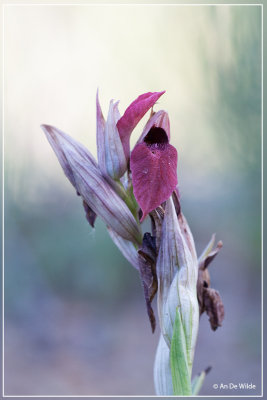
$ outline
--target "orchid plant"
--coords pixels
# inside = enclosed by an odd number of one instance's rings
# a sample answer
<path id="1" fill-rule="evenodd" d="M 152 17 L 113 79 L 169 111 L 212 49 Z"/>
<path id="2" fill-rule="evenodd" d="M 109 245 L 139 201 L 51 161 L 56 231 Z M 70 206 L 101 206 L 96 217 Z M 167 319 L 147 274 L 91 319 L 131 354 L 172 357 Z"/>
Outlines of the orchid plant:
<path id="1" fill-rule="evenodd" d="M 192 380 L 192 368 L 198 331 L 200 313 L 207 312 L 213 330 L 221 325 L 224 315 L 224 308 L 219 293 L 210 287 L 210 279 L 207 267 L 223 245 L 220 241 L 214 249 L 215 239 L 214 235 L 201 256 L 197 257 L 194 240 L 188 224 L 181 210 L 177 176 L 177 151 L 170 143 L 170 126 L 168 114 L 162 110 L 154 112 L 152 108 L 165 91 L 144 93 L 134 100 L 121 117 L 118 108 L 118 102 L 110 101 L 107 119 L 104 119 L 97 92 L 96 100 L 97 161 L 85 147 L 65 133 L 50 125 L 42 125 L 43 130 L 58 159 L 65 174 L 82 200 L 88 222 L 93 228 L 97 215 L 103 220 L 113 241 L 133 267 L 139 271 L 144 293 L 147 312 L 153 333 L 157 324 L 152 306 L 153 299 L 157 292 L 157 305 L 160 330 L 160 337 L 154 364 L 154 382 L 157 395 L 193 395 L 198 393 L 208 370 L 203 371 Z M 130 137 L 132 132 L 142 118 L 151 109 L 150 116 L 135 147 L 130 152 Z M 141 223 L 149 216 L 151 223 L 151 232 L 142 233 Z"/>

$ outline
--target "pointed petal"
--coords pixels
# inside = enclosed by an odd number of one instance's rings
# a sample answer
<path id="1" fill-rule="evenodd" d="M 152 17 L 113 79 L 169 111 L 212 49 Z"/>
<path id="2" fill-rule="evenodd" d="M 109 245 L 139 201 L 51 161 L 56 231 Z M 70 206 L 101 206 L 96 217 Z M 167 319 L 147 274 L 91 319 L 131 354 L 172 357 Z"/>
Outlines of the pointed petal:
<path id="1" fill-rule="evenodd" d="M 145 126 L 143 131 L 137 143 L 139 143 L 143 142 L 145 137 L 151 129 L 151 128 L 155 127 L 159 127 L 163 129 L 166 133 L 168 137 L 168 140 L 170 140 L 170 124 L 168 115 L 164 110 L 160 110 L 152 115 L 149 119 Z"/>
<path id="2" fill-rule="evenodd" d="M 90 208 L 103 219 L 106 224 L 116 231 L 116 233 L 126 239 L 138 244 L 142 242 L 140 228 L 133 216 L 124 202 L 114 191 L 101 174 L 97 166 L 95 161 L 87 149 L 64 133 L 53 127 L 46 125 L 42 127 L 50 143 L 54 150 L 65 173 L 77 191 L 82 197 Z"/>
<path id="3" fill-rule="evenodd" d="M 114 116 L 115 124 L 117 125 L 118 122 L 121 117 L 118 107 L 119 101 L 116 101 L 114 105 Z"/>
<path id="4" fill-rule="evenodd" d="M 219 252 L 221 249 L 223 245 L 222 241 L 219 241 L 217 244 L 216 248 L 209 253 L 206 257 L 200 265 L 199 263 L 199 268 L 205 270 L 216 256 Z"/>
<path id="5" fill-rule="evenodd" d="M 109 233 L 111 238 L 116 245 L 124 256 L 135 269 L 139 270 L 139 267 L 138 254 L 136 249 L 132 242 L 129 241 L 124 239 L 120 236 L 113 230 L 109 227 L 107 227 L 107 229 Z"/>
<path id="6" fill-rule="evenodd" d="M 202 253 L 199 257 L 199 264 L 203 262 L 212 250 L 214 246 L 215 242 L 215 237 L 216 237 L 214 233 L 213 233 L 209 242 L 205 248 Z"/>
<path id="7" fill-rule="evenodd" d="M 160 92 L 149 92 L 141 95 L 135 100 L 134 100 L 126 110 L 124 114 L 119 120 L 117 124 L 124 150 L 126 158 L 128 160 L 130 153 L 130 136 L 133 130 L 138 123 L 145 114 L 156 102 L 159 98 L 165 91 Z"/>
<path id="8" fill-rule="evenodd" d="M 127 163 L 124 152 L 121 140 L 118 129 L 116 123 L 118 116 L 118 101 L 114 104 L 111 100 L 110 104 L 108 116 L 105 128 L 105 136 L 104 140 L 105 144 L 105 164 L 106 172 L 112 179 L 118 180 L 125 172 L 127 168 Z"/>
<path id="9" fill-rule="evenodd" d="M 77 189 L 75 183 L 75 177 L 73 173 L 72 169 L 68 161 L 66 154 L 70 149 L 76 149 L 77 153 L 84 157 L 90 165 L 92 169 L 98 170 L 96 161 L 89 151 L 80 143 L 73 139 L 68 135 L 62 131 L 52 126 L 48 125 L 40 125 L 44 132 L 60 163 L 60 164 L 63 169 L 65 174 L 75 188 Z"/>
<path id="10" fill-rule="evenodd" d="M 204 270 L 205 269 L 207 268 L 210 263 L 218 253 L 222 247 L 223 245 L 222 241 L 219 241 L 215 249 L 213 249 L 215 242 L 215 234 L 212 234 L 210 241 L 199 258 L 198 260 L 199 264 L 199 268 Z"/>
<path id="11" fill-rule="evenodd" d="M 97 124 L 96 128 L 97 144 L 97 150 L 98 164 L 102 173 L 106 173 L 105 160 L 105 120 L 103 116 L 99 100 L 98 90 L 97 89 L 96 102 L 96 118 Z"/>
<path id="12" fill-rule="evenodd" d="M 135 197 L 142 210 L 143 214 L 141 221 L 143 221 L 147 214 L 169 198 L 177 184 L 177 152 L 175 148 L 168 143 L 158 147 L 154 146 L 147 146 L 146 143 L 138 143 L 135 147 L 131 154 L 130 165 L 132 173 L 133 188 Z"/>

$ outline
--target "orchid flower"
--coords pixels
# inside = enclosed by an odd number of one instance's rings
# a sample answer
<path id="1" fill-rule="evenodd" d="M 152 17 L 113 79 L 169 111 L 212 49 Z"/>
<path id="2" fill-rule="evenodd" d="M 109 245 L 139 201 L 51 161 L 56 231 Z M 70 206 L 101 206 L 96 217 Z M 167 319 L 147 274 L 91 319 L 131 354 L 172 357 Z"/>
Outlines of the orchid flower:
<path id="1" fill-rule="evenodd" d="M 210 319 L 210 323 L 213 330 L 221 325 L 224 315 L 224 309 L 219 293 L 210 287 L 210 279 L 207 267 L 223 245 L 220 241 L 214 251 L 214 236 L 201 256 L 197 258 L 193 236 L 181 209 L 178 189 L 177 170 L 177 151 L 170 143 L 170 124 L 168 115 L 163 109 L 155 113 L 152 108 L 165 91 L 143 93 L 133 101 L 121 117 L 118 107 L 119 102 L 110 101 L 108 114 L 105 120 L 101 109 L 98 92 L 96 96 L 96 114 L 97 162 L 86 147 L 65 133 L 50 125 L 41 125 L 47 138 L 56 155 L 65 174 L 82 200 L 88 222 L 93 226 L 98 215 L 103 220 L 112 239 L 125 257 L 139 272 L 143 288 L 147 311 L 153 333 L 156 326 L 156 320 L 152 306 L 152 302 L 157 292 L 159 324 L 161 332 L 154 367 L 154 378 L 156 393 L 160 395 L 197 395 L 208 369 L 191 381 L 192 367 L 199 323 L 199 315 L 206 311 Z M 151 114 L 136 145 L 130 151 L 130 136 L 137 124 L 151 108 Z M 141 224 L 148 215 L 151 221 L 151 232 L 142 233 Z"/>
<path id="2" fill-rule="evenodd" d="M 177 152 L 175 148 L 169 144 L 170 136 L 170 127 L 168 115 L 165 111 L 159 111 L 150 118 L 138 142 L 131 153 L 130 166 L 132 173 L 133 189 L 135 197 L 143 213 L 141 223 L 148 214 L 159 206 L 170 197 L 177 185 Z"/>
<path id="3" fill-rule="evenodd" d="M 65 174 L 76 190 L 78 194 L 82 196 L 87 218 L 89 222 L 93 225 L 97 214 L 101 217 L 108 227 L 114 241 L 120 248 L 125 246 L 124 240 L 130 241 L 135 247 L 141 243 L 141 235 L 140 222 L 136 217 L 137 213 L 136 206 L 130 196 L 124 189 L 119 179 L 128 169 L 130 150 L 130 135 L 137 124 L 144 115 L 155 103 L 164 92 L 149 92 L 138 97 L 126 110 L 121 118 L 119 114 L 118 105 L 111 100 L 107 121 L 103 117 L 97 93 L 96 103 L 97 117 L 97 136 L 98 164 L 89 151 L 81 144 L 62 131 L 50 125 L 41 125 L 48 140 L 56 154 Z M 136 267 L 136 263 L 133 256 L 132 264 Z"/>

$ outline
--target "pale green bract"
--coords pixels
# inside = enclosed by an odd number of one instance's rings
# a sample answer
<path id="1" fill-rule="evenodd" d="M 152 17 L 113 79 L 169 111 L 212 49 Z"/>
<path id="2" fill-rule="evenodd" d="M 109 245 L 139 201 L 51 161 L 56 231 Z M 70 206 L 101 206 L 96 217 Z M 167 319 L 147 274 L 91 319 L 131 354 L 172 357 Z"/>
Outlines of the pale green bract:
<path id="1" fill-rule="evenodd" d="M 188 395 L 192 394 L 191 383 L 191 374 L 199 322 L 199 309 L 196 290 L 198 273 L 198 263 L 193 238 L 188 225 L 182 213 L 178 219 L 172 197 L 166 203 L 164 218 L 162 227 L 160 247 L 157 264 L 157 271 L 159 287 L 158 292 L 158 311 L 162 335 L 158 346 L 154 369 L 154 377 L 157 395 Z"/>

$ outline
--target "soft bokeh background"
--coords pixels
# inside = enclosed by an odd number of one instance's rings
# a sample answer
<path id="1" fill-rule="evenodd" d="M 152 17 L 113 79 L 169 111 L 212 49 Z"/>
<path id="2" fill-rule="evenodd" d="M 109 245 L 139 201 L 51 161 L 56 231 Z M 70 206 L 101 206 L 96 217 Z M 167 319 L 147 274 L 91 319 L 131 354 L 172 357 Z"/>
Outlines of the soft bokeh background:
<path id="1" fill-rule="evenodd" d="M 110 98 L 120 99 L 121 113 L 135 97 L 144 92 L 166 90 L 155 109 L 164 108 L 170 113 L 172 141 L 179 151 L 178 173 L 183 209 L 191 226 L 200 253 L 214 231 L 223 242 L 223 250 L 211 266 L 212 286 L 219 290 L 224 301 L 226 314 L 223 327 L 212 333 L 206 315 L 201 318 L 199 337 L 195 359 L 194 374 L 212 364 L 212 370 L 205 380 L 201 395 L 216 395 L 213 384 L 251 382 L 257 386 L 256 391 L 225 391 L 219 394 L 260 394 L 261 358 L 261 238 L 260 234 L 261 130 L 261 10 L 259 6 L 212 6 L 98 6 L 5 6 L 4 44 L 5 102 L 5 374 L 5 395 L 153 394 L 153 363 L 159 330 L 152 336 L 146 314 L 141 287 L 137 273 L 120 254 L 106 232 L 103 224 L 99 219 L 93 231 L 86 222 L 80 200 L 65 177 L 48 143 L 39 127 L 41 123 L 53 124 L 87 145 L 96 156 L 95 131 L 95 92 L 100 87 L 100 100 L 106 114 Z M 145 118 L 133 134 L 132 145 L 137 138 L 145 122 Z"/>

